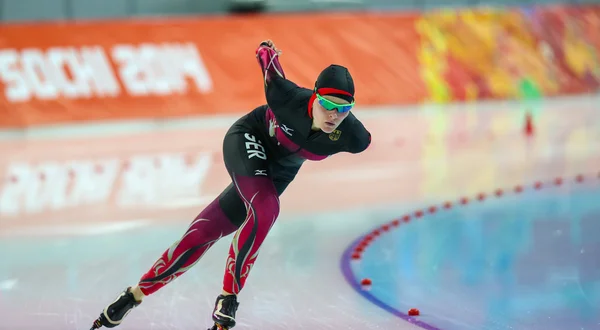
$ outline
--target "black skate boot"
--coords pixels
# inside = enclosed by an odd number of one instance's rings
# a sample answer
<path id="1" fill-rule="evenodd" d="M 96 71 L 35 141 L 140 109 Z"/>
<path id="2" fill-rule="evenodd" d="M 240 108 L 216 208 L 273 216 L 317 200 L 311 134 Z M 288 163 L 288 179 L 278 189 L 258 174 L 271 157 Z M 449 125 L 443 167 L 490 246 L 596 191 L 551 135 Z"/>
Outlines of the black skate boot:
<path id="1" fill-rule="evenodd" d="M 212 317 L 215 324 L 210 330 L 227 330 L 232 328 L 236 325 L 235 316 L 236 312 L 239 305 L 236 295 L 219 295 L 216 300 L 214 309 Z"/>
<path id="2" fill-rule="evenodd" d="M 92 327 L 90 330 L 98 329 L 102 327 L 113 328 L 119 325 L 122 321 L 134 307 L 136 307 L 142 303 L 137 301 L 136 301 L 131 291 L 131 287 L 129 287 L 121 293 L 116 300 L 107 306 L 100 315 L 100 317 L 94 322 Z"/>

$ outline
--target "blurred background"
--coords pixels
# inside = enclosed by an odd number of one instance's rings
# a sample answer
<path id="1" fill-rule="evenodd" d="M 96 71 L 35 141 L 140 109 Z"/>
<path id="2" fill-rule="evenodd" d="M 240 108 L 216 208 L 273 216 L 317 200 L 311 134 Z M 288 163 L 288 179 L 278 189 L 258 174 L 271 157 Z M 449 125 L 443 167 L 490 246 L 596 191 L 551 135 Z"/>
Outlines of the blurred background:
<path id="1" fill-rule="evenodd" d="M 103 18 L 122 18 L 171 15 L 227 15 L 233 12 L 274 12 L 278 13 L 291 12 L 337 11 L 344 10 L 362 11 L 367 10 L 401 11 L 405 10 L 409 11 L 442 8 L 451 8 L 485 6 L 493 6 L 497 7 L 563 4 L 579 5 L 588 4 L 598 4 L 596 0 L 566 1 L 526 1 L 508 0 L 504 1 L 494 0 L 485 1 L 477 0 L 418 0 L 406 1 L 378 0 L 372 1 L 350 0 L 234 0 L 212 1 L 182 0 L 171 1 L 153 0 L 128 0 L 124 1 L 108 0 L 101 3 L 89 0 L 54 0 L 41 2 L 33 0 L 18 1 L 14 0 L 3 0 L 1 8 L 2 19 L 6 21 Z"/>
<path id="2" fill-rule="evenodd" d="M 372 146 L 361 155 L 340 154 L 321 162 L 307 162 L 281 199 L 282 211 L 263 248 L 240 299 L 238 329 L 600 329 L 600 1 L 355 0 L 0 0 L 0 330 L 87 329 L 102 310 L 123 288 L 134 283 L 185 230 L 190 221 L 230 183 L 222 161 L 222 139 L 230 124 L 264 102 L 262 77 L 253 53 L 262 40 L 272 39 L 283 52 L 281 62 L 288 78 L 310 89 L 320 71 L 333 62 L 348 66 L 358 88 L 355 112 L 374 136 Z M 219 289 L 231 236 L 219 241 L 192 270 L 148 299 L 119 327 L 125 329 L 204 329 L 211 325 L 210 312 Z M 410 308 L 419 308 L 420 316 L 407 315 Z"/>
<path id="3" fill-rule="evenodd" d="M 562 4 L 578 5 L 587 4 L 598 4 L 596 0 L 566 1 L 526 1 L 508 0 L 504 1 L 458 0 L 418 0 L 406 1 L 378 0 L 372 1 L 350 0 L 233 0 L 211 1 L 183 0 L 170 1 L 154 0 L 109 0 L 101 2 L 86 0 L 54 0 L 41 2 L 34 0 L 4 0 L 1 7 L 2 19 L 6 21 L 74 19 L 99 18 L 123 18 L 172 15 L 227 15 L 233 12 L 304 12 L 349 10 L 358 11 L 370 10 L 385 11 L 410 11 L 441 8 L 452 8 L 486 6 L 499 7 Z"/>

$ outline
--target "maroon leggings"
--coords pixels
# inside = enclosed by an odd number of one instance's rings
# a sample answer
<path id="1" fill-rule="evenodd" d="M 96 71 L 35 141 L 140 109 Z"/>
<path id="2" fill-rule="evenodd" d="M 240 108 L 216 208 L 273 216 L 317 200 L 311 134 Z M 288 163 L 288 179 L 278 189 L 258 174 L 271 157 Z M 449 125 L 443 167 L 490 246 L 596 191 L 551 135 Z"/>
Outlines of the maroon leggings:
<path id="1" fill-rule="evenodd" d="M 230 186 L 201 212 L 190 225 L 184 235 L 168 249 L 163 254 L 140 280 L 139 286 L 145 295 L 150 295 L 190 269 L 219 239 L 236 231 L 232 241 L 226 263 L 223 285 L 223 290 L 237 295 L 241 290 L 257 258 L 261 246 L 279 214 L 279 197 L 298 171 L 299 167 L 273 171 L 274 166 L 267 159 L 268 153 L 261 147 L 262 143 L 252 131 L 248 131 L 244 126 L 234 125 L 227 134 L 224 141 L 224 160 L 232 180 Z"/>

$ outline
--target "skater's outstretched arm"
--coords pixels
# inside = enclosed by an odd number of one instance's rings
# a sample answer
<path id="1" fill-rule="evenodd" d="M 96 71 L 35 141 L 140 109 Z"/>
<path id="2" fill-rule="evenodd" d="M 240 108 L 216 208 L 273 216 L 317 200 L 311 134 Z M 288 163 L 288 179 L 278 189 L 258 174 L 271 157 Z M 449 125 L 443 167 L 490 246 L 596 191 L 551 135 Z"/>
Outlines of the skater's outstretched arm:
<path id="1" fill-rule="evenodd" d="M 276 48 L 274 44 L 270 39 L 262 42 L 256 52 L 256 57 L 261 68 L 264 80 L 265 94 L 268 105 L 275 111 L 284 106 L 292 99 L 296 96 L 300 87 L 291 81 L 287 79 L 279 60 L 280 50 Z"/>

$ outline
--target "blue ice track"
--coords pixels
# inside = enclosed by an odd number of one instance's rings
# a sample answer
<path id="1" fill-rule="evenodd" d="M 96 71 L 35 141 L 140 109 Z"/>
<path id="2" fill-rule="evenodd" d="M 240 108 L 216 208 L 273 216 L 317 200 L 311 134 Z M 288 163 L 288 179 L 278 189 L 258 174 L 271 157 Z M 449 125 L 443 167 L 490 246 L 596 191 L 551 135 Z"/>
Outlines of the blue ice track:
<path id="1" fill-rule="evenodd" d="M 537 190 L 531 186 L 519 194 L 508 192 L 501 199 L 490 194 L 483 203 L 473 198 L 467 206 L 459 205 L 413 220 L 382 234 L 369 245 L 358 262 L 350 260 L 354 250 L 364 237 L 357 238 L 345 251 L 341 260 L 341 269 L 348 283 L 367 300 L 394 315 L 425 329 L 550 329 L 600 329 L 600 180 L 595 179 L 585 183 L 544 184 L 544 188 Z M 370 278 L 373 284 L 369 290 L 363 290 L 360 284 L 361 278 Z M 422 316 L 409 317 L 406 313 L 412 307 L 420 309 Z"/>

